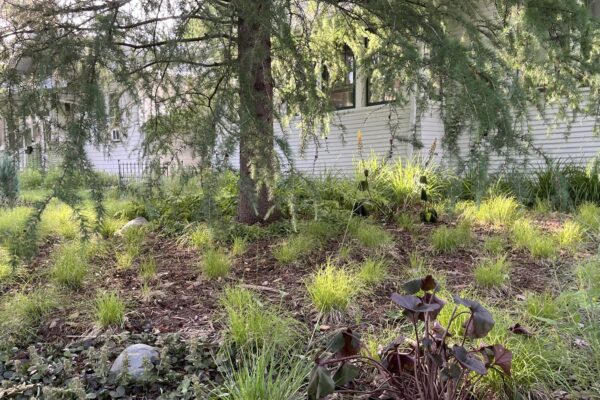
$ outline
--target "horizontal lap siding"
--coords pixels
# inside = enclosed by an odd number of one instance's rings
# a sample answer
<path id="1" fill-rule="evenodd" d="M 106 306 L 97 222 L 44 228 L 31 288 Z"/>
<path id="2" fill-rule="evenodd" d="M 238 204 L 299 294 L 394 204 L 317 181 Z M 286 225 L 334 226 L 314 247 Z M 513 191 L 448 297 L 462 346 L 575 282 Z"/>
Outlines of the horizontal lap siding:
<path id="1" fill-rule="evenodd" d="M 141 146 L 143 138 L 142 135 L 139 115 L 136 108 L 132 112 L 132 117 L 126 126 L 121 126 L 122 140 L 118 142 L 109 142 L 105 145 L 95 146 L 91 144 L 86 145 L 86 153 L 93 166 L 96 170 L 118 175 L 118 167 L 119 161 L 122 163 L 138 163 L 143 161 Z"/>
<path id="2" fill-rule="evenodd" d="M 600 137 L 594 135 L 595 121 L 593 117 L 578 116 L 569 126 L 569 122 L 557 120 L 557 107 L 547 108 L 545 118 L 541 118 L 536 110 L 532 108 L 529 113 L 528 123 L 523 126 L 527 130 L 526 134 L 531 138 L 534 147 L 539 149 L 548 159 L 566 161 L 583 166 L 598 157 L 600 153 Z M 440 142 L 443 135 L 443 125 L 439 116 L 439 110 L 423 114 L 420 126 L 424 147 L 423 152 L 426 153 L 434 138 L 438 138 L 438 153 L 443 154 L 442 163 L 452 163 L 452 157 L 448 152 L 440 148 Z M 490 158 L 490 169 L 511 168 L 523 169 L 525 165 L 531 169 L 544 164 L 544 158 L 532 150 L 528 155 L 512 156 L 518 161 L 506 165 L 506 157 L 492 152 Z M 471 144 L 474 139 L 467 134 L 463 134 L 458 140 L 458 147 L 462 158 L 467 160 Z"/>
<path id="3" fill-rule="evenodd" d="M 393 111 L 387 106 L 373 106 L 360 109 L 339 111 L 333 115 L 329 133 L 326 138 L 320 138 L 317 145 L 311 140 L 305 148 L 304 153 L 300 154 L 301 141 L 299 128 L 297 123 L 292 122 L 288 128 L 282 130 L 280 126 L 276 124 L 276 134 L 286 138 L 293 153 L 294 166 L 298 171 L 314 175 L 318 175 L 328 172 L 346 174 L 351 174 L 354 170 L 354 162 L 361 157 L 358 145 L 358 132 L 362 132 L 362 156 L 367 159 L 372 153 L 379 157 L 387 157 L 390 150 L 391 127 L 397 127 L 395 136 L 405 138 L 410 137 L 409 108 Z M 395 146 L 393 150 L 393 157 L 407 157 L 410 147 L 405 143 L 395 141 Z M 343 125 L 344 129 L 335 125 Z"/>

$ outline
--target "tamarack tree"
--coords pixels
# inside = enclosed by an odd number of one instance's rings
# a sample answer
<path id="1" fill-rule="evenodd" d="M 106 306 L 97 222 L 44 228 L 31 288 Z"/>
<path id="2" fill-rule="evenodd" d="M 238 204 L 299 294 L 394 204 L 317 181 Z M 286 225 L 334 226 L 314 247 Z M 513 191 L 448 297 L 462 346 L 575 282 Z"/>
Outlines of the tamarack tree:
<path id="1" fill-rule="evenodd" d="M 367 73 L 377 70 L 388 90 L 400 86 L 390 107 L 403 107 L 413 94 L 423 110 L 432 105 L 439 106 L 445 127 L 444 146 L 449 152 L 456 151 L 458 135 L 468 131 L 476 141 L 488 143 L 487 152 L 510 148 L 527 152 L 531 146 L 521 122 L 531 104 L 544 107 L 555 101 L 566 119 L 568 110 L 598 116 L 600 35 L 598 21 L 590 14 L 591 0 L 467 0 L 459 2 L 447 0 L 65 0 L 3 0 L 0 13 L 0 111 L 6 122 L 8 147 L 14 150 L 19 142 L 20 122 L 30 115 L 47 115 L 60 104 L 61 95 L 73 99 L 72 117 L 51 123 L 66 136 L 58 150 L 63 153 L 65 170 L 91 170 L 84 151 L 84 143 L 106 143 L 109 118 L 105 100 L 107 92 L 117 92 L 147 106 L 150 115 L 144 126 L 144 150 L 150 157 L 176 153 L 182 144 L 193 149 L 206 164 L 213 160 L 216 149 L 229 154 L 237 145 L 240 165 L 238 220 L 249 224 L 272 219 L 276 214 L 273 187 L 278 175 L 280 158 L 288 155 L 287 147 L 274 136 L 273 122 L 299 115 L 304 142 L 325 134 L 333 108 L 327 94 L 347 71 L 340 48 L 350 46 L 359 68 Z"/>

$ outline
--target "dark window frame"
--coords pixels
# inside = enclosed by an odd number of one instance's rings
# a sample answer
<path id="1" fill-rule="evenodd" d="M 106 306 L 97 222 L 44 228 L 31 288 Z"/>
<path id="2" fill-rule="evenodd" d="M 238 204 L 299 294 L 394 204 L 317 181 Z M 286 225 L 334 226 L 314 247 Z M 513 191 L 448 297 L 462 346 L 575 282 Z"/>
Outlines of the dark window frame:
<path id="1" fill-rule="evenodd" d="M 352 105 L 346 106 L 334 106 L 336 111 L 341 110 L 346 110 L 358 108 L 357 107 L 356 87 L 357 77 L 356 58 L 353 51 L 348 45 L 344 45 L 342 52 L 345 62 L 346 51 L 349 51 L 352 57 L 352 84 L 342 85 L 338 87 L 332 87 L 328 92 L 328 96 L 331 101 L 331 95 L 336 89 L 341 91 L 345 91 L 346 86 L 351 86 L 351 99 Z M 332 103 L 333 106 L 333 100 Z"/>

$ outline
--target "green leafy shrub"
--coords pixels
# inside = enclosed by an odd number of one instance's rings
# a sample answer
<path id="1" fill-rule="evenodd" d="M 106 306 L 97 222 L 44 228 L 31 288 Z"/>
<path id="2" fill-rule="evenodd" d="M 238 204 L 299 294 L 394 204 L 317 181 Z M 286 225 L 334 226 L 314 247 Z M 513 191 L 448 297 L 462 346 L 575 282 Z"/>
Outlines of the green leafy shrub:
<path id="1" fill-rule="evenodd" d="M 308 293 L 312 302 L 319 312 L 328 313 L 334 311 L 345 311 L 361 289 L 359 280 L 355 274 L 343 268 L 339 268 L 333 265 L 328 261 L 324 266 L 312 274 L 308 279 L 306 283 Z"/>
<path id="2" fill-rule="evenodd" d="M 229 257 L 226 252 L 219 248 L 212 249 L 209 249 L 204 252 L 201 263 L 201 271 L 207 278 L 212 279 L 223 278 L 228 275 L 231 268 L 231 262 Z"/>
<path id="3" fill-rule="evenodd" d="M 357 276 L 358 280 L 365 286 L 374 286 L 380 284 L 386 278 L 388 266 L 386 262 L 382 260 L 367 258 L 359 265 Z"/>
<path id="4" fill-rule="evenodd" d="M 103 328 L 106 328 L 110 326 L 120 326 L 124 323 L 125 311 L 125 305 L 121 298 L 115 292 L 106 292 L 97 296 L 95 306 L 95 310 L 96 320 L 99 326 Z"/>
<path id="5" fill-rule="evenodd" d="M 277 349 L 288 348 L 297 342 L 303 329 L 300 323 L 289 316 L 279 308 L 265 304 L 261 299 L 248 289 L 237 287 L 227 287 L 219 300 L 225 311 L 225 319 L 228 338 L 238 347 L 249 345 L 255 348 L 260 348 L 267 345 Z"/>
<path id="6" fill-rule="evenodd" d="M 13 205 L 17 199 L 19 192 L 19 181 L 17 171 L 17 166 L 13 158 L 7 154 L 2 154 L 0 157 L 0 200 L 10 205 Z"/>
<path id="7" fill-rule="evenodd" d="M 404 286 L 408 295 L 392 294 L 392 300 L 403 309 L 404 314 L 413 326 L 414 337 L 406 339 L 402 336 L 383 348 L 377 359 L 361 353 L 362 344 L 359 336 L 350 329 L 339 330 L 330 341 L 325 353 L 317 357 L 307 388 L 309 399 L 321 399 L 338 391 L 344 391 L 351 387 L 355 396 L 381 397 L 388 393 L 400 393 L 406 399 L 470 399 L 475 388 L 471 377 L 497 373 L 505 377 L 511 375 L 512 353 L 501 344 L 478 345 L 476 339 L 484 338 L 493 329 L 495 322 L 490 312 L 477 302 L 454 296 L 455 305 L 445 326 L 436 318 L 447 302 L 437 296 L 437 282 L 430 276 L 407 282 Z M 451 346 L 448 333 L 455 325 L 463 326 L 464 316 L 467 322 L 458 340 L 454 340 Z M 404 376 L 411 379 L 379 379 L 382 375 L 387 377 Z M 417 298 L 416 293 L 425 293 Z M 422 345 L 413 346 L 414 342 Z"/>
<path id="8" fill-rule="evenodd" d="M 470 226 L 466 223 L 461 223 L 458 227 L 451 228 L 443 226 L 435 230 L 431 236 L 431 240 L 433 247 L 436 252 L 446 252 L 451 251 L 468 243 L 471 239 Z"/>
<path id="9" fill-rule="evenodd" d="M 43 182 L 43 177 L 41 173 L 38 169 L 31 168 L 27 168 L 19 173 L 19 177 L 20 187 L 23 189 L 37 189 L 41 187 Z"/>
<path id="10" fill-rule="evenodd" d="M 477 265 L 474 271 L 475 282 L 480 286 L 486 288 L 496 287 L 502 285 L 508 277 L 508 272 L 510 265 L 505 256 L 492 259 L 484 259 Z"/>
<path id="11" fill-rule="evenodd" d="M 52 275 L 56 282 L 62 286 L 71 289 L 79 289 L 83 286 L 83 282 L 87 274 L 88 266 L 87 253 L 80 242 L 69 242 L 64 244 L 58 249 L 53 261 Z"/>

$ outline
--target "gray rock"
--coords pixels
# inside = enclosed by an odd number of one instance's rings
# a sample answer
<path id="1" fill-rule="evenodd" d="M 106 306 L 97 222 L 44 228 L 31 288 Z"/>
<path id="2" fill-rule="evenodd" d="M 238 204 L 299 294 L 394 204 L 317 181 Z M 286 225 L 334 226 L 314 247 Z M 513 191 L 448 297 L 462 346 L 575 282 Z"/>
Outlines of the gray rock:
<path id="1" fill-rule="evenodd" d="M 159 354 L 156 348 L 145 344 L 135 344 L 129 346 L 122 351 L 111 366 L 110 372 L 116 374 L 120 374 L 124 372 L 124 365 L 126 357 L 128 361 L 128 366 L 127 373 L 134 379 L 139 378 L 144 372 L 144 360 L 147 360 L 151 363 L 156 363 L 159 358 Z"/>
<path id="2" fill-rule="evenodd" d="M 128 222 L 120 229 L 116 232 L 116 235 L 121 235 L 127 230 L 133 228 L 137 228 L 142 227 L 148 224 L 149 222 L 143 217 L 136 217 L 136 218 Z"/>

